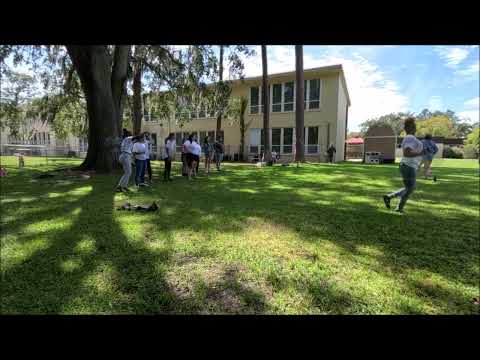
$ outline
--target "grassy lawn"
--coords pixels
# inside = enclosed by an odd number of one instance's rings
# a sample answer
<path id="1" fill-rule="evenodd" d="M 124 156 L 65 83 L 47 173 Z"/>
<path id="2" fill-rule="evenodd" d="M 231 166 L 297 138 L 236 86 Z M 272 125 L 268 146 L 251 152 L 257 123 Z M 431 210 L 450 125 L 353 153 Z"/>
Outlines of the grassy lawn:
<path id="1" fill-rule="evenodd" d="M 53 178 L 35 179 L 31 176 L 41 171 L 76 164 L 78 160 L 60 159 L 47 164 L 44 159 L 26 158 L 26 168 L 18 170 L 16 158 L 2 157 L 9 175 L 1 180 L 1 314 L 35 313 L 93 314 L 223 313 L 262 314 L 477 314 L 480 308 L 471 299 L 479 297 L 480 259 L 479 226 L 479 166 L 475 160 L 434 160 L 433 169 L 440 179 L 437 183 L 419 180 L 417 189 L 401 215 L 385 209 L 381 195 L 402 186 L 397 165 L 371 166 L 351 163 L 259 168 L 247 165 L 226 164 L 224 173 L 214 172 L 210 178 L 203 176 L 190 182 L 178 175 L 179 163 L 174 166 L 175 180 L 170 183 L 157 182 L 153 187 L 134 191 L 129 196 L 112 192 L 119 176 L 96 175 L 88 179 L 60 174 Z M 137 213 L 115 210 L 124 203 L 149 204 L 154 199 L 161 209 L 153 213 Z M 156 179 L 164 168 L 159 162 L 153 162 Z"/>

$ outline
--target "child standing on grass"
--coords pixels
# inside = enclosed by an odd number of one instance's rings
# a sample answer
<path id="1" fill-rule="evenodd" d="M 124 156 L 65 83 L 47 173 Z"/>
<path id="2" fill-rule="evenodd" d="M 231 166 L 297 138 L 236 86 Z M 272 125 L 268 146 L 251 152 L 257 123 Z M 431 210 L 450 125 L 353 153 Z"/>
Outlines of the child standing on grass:
<path id="1" fill-rule="evenodd" d="M 402 142 L 403 156 L 400 165 L 400 172 L 403 178 L 404 188 L 386 195 L 384 197 L 384 201 L 387 208 L 390 209 L 390 202 L 392 198 L 400 197 L 400 201 L 395 210 L 400 213 L 403 213 L 403 209 L 409 197 L 415 190 L 417 171 L 424 152 L 422 142 L 415 137 L 416 128 L 415 119 L 413 118 L 407 118 L 405 121 L 404 128 L 407 135 Z"/>

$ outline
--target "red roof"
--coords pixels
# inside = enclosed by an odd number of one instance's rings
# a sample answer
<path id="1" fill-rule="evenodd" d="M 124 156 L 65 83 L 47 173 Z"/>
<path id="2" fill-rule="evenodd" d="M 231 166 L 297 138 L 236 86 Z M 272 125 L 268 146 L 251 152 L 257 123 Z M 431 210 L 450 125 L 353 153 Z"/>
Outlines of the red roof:
<path id="1" fill-rule="evenodd" d="M 358 144 L 363 144 L 364 142 L 364 140 L 362 138 L 358 137 L 353 137 L 355 138 L 350 138 L 346 140 L 347 145 L 348 144 L 353 144 L 351 145 Z"/>

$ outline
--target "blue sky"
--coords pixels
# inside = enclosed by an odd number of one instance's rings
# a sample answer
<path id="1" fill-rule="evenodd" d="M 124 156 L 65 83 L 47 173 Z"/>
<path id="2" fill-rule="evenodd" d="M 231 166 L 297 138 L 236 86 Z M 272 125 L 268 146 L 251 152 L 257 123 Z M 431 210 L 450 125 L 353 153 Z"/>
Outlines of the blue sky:
<path id="1" fill-rule="evenodd" d="M 432 110 L 453 110 L 462 118 L 469 118 L 471 122 L 479 121 L 479 46 L 408 46 L 401 45 L 397 46 L 304 46 L 304 68 L 336 64 L 343 64 L 352 104 L 349 115 L 349 131 L 358 130 L 359 124 L 369 118 L 397 111 L 409 111 L 418 112 L 425 108 Z M 294 46 L 267 46 L 269 73 L 274 73 L 294 70 Z M 246 76 L 261 76 L 260 49 L 256 46 L 257 56 L 246 60 Z"/>

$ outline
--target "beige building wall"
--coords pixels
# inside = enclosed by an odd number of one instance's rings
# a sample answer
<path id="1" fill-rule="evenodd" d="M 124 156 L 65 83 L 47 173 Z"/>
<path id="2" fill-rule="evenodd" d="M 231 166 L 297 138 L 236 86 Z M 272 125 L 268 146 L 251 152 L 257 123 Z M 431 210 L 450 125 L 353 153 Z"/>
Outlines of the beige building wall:
<path id="1" fill-rule="evenodd" d="M 305 153 L 307 161 L 326 161 L 325 154 L 329 141 L 333 142 L 337 149 L 336 161 L 343 161 L 344 151 L 346 116 L 346 109 L 349 104 L 346 91 L 342 83 L 339 67 L 328 67 L 324 70 L 312 71 L 306 70 L 304 76 L 305 80 L 320 79 L 320 109 L 305 110 L 304 117 L 304 127 L 318 127 L 318 140 L 319 148 L 318 153 L 312 154 Z M 181 127 L 173 119 L 154 122 L 143 122 L 142 130 L 157 134 L 157 145 L 163 146 L 165 137 L 170 133 L 187 132 L 214 131 L 216 127 L 216 118 L 192 119 Z M 261 77 L 248 79 L 235 81 L 232 86 L 232 97 L 238 97 L 245 96 L 249 101 L 246 117 L 246 122 L 250 124 L 245 134 L 245 148 L 248 156 L 250 140 L 250 129 L 263 129 L 263 114 L 250 114 L 250 87 L 261 86 Z M 240 142 L 240 131 L 238 122 L 223 118 L 221 127 L 224 132 L 224 142 L 227 152 L 238 153 Z M 283 112 L 270 112 L 270 128 L 293 128 L 293 138 L 295 143 L 295 111 Z M 269 85 L 295 81 L 295 72 L 285 74 L 271 75 L 269 79 Z M 293 158 L 293 154 L 282 154 L 280 159 L 288 161 Z"/>
<path id="2" fill-rule="evenodd" d="M 348 104 L 346 94 L 341 78 L 338 78 L 338 108 L 337 119 L 336 148 L 336 161 L 343 161 L 345 152 L 345 131 L 347 119 L 347 108 Z"/>

